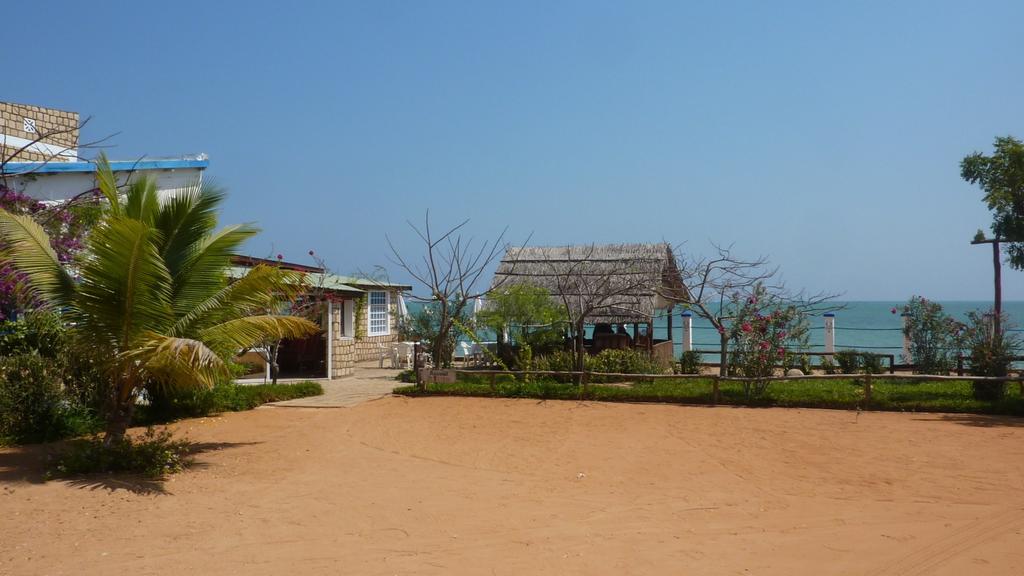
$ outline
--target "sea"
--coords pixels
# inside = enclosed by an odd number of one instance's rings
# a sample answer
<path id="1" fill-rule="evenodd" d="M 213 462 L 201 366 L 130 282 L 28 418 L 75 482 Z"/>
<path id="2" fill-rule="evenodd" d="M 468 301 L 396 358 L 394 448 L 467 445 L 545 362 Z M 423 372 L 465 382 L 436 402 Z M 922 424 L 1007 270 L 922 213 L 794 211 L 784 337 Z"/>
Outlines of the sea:
<path id="1" fill-rule="evenodd" d="M 901 362 L 903 340 L 901 312 L 907 301 L 848 301 L 835 303 L 840 309 L 835 312 L 835 350 L 856 349 L 882 354 L 895 354 L 897 362 Z M 717 333 L 709 322 L 693 315 L 693 348 L 700 350 L 717 350 L 719 345 Z M 971 311 L 988 311 L 992 309 L 993 301 L 939 301 L 945 313 L 958 321 L 967 321 L 967 314 Z M 811 353 L 824 351 L 824 318 L 822 314 L 810 317 L 809 344 Z M 1021 331 L 1021 323 L 1024 319 L 1024 301 L 1003 301 L 1002 306 L 1010 330 Z M 673 338 L 677 357 L 682 351 L 681 312 L 677 311 L 673 316 Z M 655 339 L 667 339 L 668 315 L 655 319 Z M 705 361 L 717 362 L 717 355 L 705 354 Z"/>
<path id="2" fill-rule="evenodd" d="M 833 303 L 839 308 L 835 313 L 835 350 L 855 349 L 882 354 L 893 354 L 900 363 L 903 343 L 901 312 L 907 301 L 846 301 Z M 718 355 L 713 353 L 719 346 L 717 333 L 710 323 L 694 314 L 692 336 L 693 348 L 706 352 L 703 360 L 707 362 L 718 362 Z M 992 301 L 939 301 L 945 313 L 957 320 L 966 321 L 969 311 L 989 311 L 992 307 Z M 1010 330 L 1021 332 L 1024 321 L 1024 301 L 1004 301 L 1002 305 Z M 824 315 L 815 315 L 810 318 L 809 352 L 824 351 Z M 673 338 L 677 358 L 682 352 L 682 310 L 677 307 L 673 314 Z M 654 321 L 654 335 L 656 340 L 667 339 L 668 316 L 664 313 Z M 494 335 L 481 330 L 477 335 L 479 339 L 486 342 L 494 340 Z M 423 305 L 409 302 L 409 311 L 414 314 Z"/>

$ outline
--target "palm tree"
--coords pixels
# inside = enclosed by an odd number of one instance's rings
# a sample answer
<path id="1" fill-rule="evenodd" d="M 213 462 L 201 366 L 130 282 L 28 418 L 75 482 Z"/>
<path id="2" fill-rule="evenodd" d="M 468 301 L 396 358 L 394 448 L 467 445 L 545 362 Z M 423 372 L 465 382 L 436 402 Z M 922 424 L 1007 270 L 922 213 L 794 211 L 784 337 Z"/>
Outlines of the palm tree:
<path id="1" fill-rule="evenodd" d="M 270 267 L 255 267 L 243 278 L 229 283 L 226 273 L 232 255 L 259 230 L 247 225 L 229 226 L 218 231 L 216 210 L 224 197 L 222 191 L 201 183 L 162 200 L 152 179 L 136 180 L 120 191 L 107 159 L 100 155 L 96 179 L 108 205 L 98 224 L 90 233 L 74 274 L 59 262 L 44 230 L 29 217 L 0 211 L 0 244 L 4 249 L 3 256 L 27 277 L 27 288 L 48 305 L 60 310 L 69 323 L 76 345 L 97 363 L 108 377 L 105 443 L 120 442 L 129 426 L 138 395 L 145 389 L 207 387 L 228 374 L 225 358 L 268 338 L 302 337 L 317 331 L 319 327 L 304 318 L 264 313 L 301 288 L 302 275 Z"/>

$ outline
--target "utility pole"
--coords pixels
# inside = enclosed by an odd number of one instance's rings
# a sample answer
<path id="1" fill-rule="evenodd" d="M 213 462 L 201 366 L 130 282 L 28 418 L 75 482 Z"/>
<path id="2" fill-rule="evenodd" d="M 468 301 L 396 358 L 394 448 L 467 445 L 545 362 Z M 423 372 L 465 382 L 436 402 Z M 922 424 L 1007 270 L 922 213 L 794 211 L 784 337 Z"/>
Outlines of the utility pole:
<path id="1" fill-rule="evenodd" d="M 1001 239 L 997 238 L 995 239 L 978 239 L 971 242 L 972 245 L 985 244 L 991 244 L 993 251 L 994 283 L 994 316 L 993 321 L 994 335 L 1001 335 L 1001 274 L 1000 245 Z"/>

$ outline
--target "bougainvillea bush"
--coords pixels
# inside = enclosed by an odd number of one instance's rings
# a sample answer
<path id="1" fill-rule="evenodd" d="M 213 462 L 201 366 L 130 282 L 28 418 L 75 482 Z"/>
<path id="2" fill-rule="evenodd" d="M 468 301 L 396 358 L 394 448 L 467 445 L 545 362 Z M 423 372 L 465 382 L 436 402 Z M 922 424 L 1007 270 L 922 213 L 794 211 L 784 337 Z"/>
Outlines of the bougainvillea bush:
<path id="1" fill-rule="evenodd" d="M 18 192 L 0 183 L 0 208 L 15 215 L 30 215 L 48 234 L 51 246 L 62 263 L 71 265 L 84 246 L 84 239 L 90 229 L 97 221 L 101 212 L 98 191 L 86 191 L 68 203 L 45 203 Z M 38 306 L 39 302 L 34 301 L 25 288 L 25 276 L 14 269 L 9 262 L 0 259 L 0 320 L 5 320 Z"/>
<path id="2" fill-rule="evenodd" d="M 732 344 L 731 372 L 736 375 L 757 380 L 745 384 L 747 396 L 757 396 L 763 393 L 770 381 L 766 379 L 773 375 L 777 367 L 784 367 L 787 351 L 806 348 L 808 324 L 806 314 L 797 307 L 773 295 L 762 285 L 757 284 L 749 294 L 733 296 L 733 302 L 736 312 L 729 333 Z"/>

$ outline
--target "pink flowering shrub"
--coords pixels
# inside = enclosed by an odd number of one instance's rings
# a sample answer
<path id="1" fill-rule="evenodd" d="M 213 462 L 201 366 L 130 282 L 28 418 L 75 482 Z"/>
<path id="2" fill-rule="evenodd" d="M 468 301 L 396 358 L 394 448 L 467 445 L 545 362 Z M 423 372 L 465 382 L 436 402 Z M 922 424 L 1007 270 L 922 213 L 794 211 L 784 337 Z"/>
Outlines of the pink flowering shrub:
<path id="1" fill-rule="evenodd" d="M 956 360 L 960 350 L 960 340 L 964 325 L 947 315 L 939 303 L 914 295 L 903 308 L 905 320 L 903 332 L 909 342 L 910 357 L 903 359 L 915 366 L 915 373 L 947 375 L 956 365 Z"/>
<path id="2" fill-rule="evenodd" d="M 807 330 L 806 315 L 796 307 L 774 297 L 762 285 L 756 285 L 752 294 L 745 298 L 733 297 L 736 312 L 729 335 L 732 341 L 730 365 L 732 374 L 749 378 L 761 379 L 771 377 L 777 367 L 784 367 L 788 349 L 806 348 Z M 767 386 L 767 381 L 752 383 L 747 389 L 748 394 L 761 394 Z"/>

